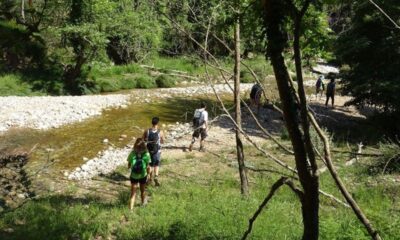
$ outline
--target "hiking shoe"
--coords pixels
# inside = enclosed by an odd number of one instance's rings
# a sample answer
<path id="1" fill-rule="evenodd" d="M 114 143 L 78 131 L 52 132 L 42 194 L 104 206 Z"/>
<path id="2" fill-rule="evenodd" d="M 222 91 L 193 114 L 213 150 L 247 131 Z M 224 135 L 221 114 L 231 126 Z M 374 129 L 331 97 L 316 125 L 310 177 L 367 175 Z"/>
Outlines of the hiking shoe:
<path id="1" fill-rule="evenodd" d="M 201 152 L 205 152 L 206 151 L 205 147 L 200 147 L 199 151 Z"/>
<path id="2" fill-rule="evenodd" d="M 155 178 L 154 180 L 156 188 L 157 187 L 161 186 L 160 185 L 159 180 L 158 182 L 158 178 Z"/>

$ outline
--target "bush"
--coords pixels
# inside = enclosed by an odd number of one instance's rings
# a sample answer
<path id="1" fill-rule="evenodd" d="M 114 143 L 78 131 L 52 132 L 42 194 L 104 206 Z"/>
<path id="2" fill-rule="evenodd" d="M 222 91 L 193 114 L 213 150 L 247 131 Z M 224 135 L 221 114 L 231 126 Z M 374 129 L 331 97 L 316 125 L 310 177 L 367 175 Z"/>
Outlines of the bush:
<path id="1" fill-rule="evenodd" d="M 132 78 L 129 78 L 125 77 L 127 78 L 122 78 L 120 81 L 120 88 L 123 89 L 132 89 L 136 88 L 137 84 L 137 83 L 136 79 Z"/>
<path id="2" fill-rule="evenodd" d="M 156 87 L 156 83 L 155 83 L 154 79 L 148 76 L 140 76 L 136 78 L 137 85 L 135 86 L 138 88 L 148 89 L 149 88 L 154 88 Z"/>
<path id="3" fill-rule="evenodd" d="M 103 79 L 97 82 L 98 86 L 99 87 L 101 92 L 112 92 L 117 91 L 121 88 L 119 88 L 119 84 L 111 79 Z"/>
<path id="4" fill-rule="evenodd" d="M 19 96 L 30 95 L 32 94 L 31 86 L 28 84 L 21 81 L 21 77 L 18 75 L 11 74 L 9 75 L 0 76 L 0 96 L 6 96 L 15 95 Z"/>
<path id="5" fill-rule="evenodd" d="M 379 150 L 382 154 L 383 155 L 377 158 L 376 157 L 376 161 L 374 165 L 370 168 L 370 172 L 378 174 L 379 173 L 385 174 L 395 173 L 399 173 L 400 171 L 400 143 L 396 143 L 391 141 L 387 141 L 385 142 L 381 142 L 379 145 Z"/>
<path id="6" fill-rule="evenodd" d="M 175 86 L 176 84 L 175 80 L 171 77 L 166 75 L 161 75 L 156 78 L 156 83 L 159 88 L 170 88 Z"/>
<path id="7" fill-rule="evenodd" d="M 243 83 L 250 83 L 254 82 L 254 79 L 250 72 L 246 70 L 242 70 L 240 73 L 240 82 Z"/>

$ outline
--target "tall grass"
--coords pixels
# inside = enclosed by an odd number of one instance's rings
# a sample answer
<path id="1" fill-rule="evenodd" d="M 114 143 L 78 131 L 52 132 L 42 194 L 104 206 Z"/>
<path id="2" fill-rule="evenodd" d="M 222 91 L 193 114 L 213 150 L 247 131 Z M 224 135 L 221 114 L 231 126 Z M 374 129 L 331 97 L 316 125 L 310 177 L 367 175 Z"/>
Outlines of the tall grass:
<path id="1" fill-rule="evenodd" d="M 219 160 L 192 159 L 186 163 L 187 167 L 185 173 L 181 175 L 177 160 L 168 159 L 164 163 L 165 169 L 162 173 L 163 185 L 159 188 L 149 187 L 151 199 L 146 207 L 135 206 L 133 213 L 127 209 L 128 187 L 119 187 L 120 193 L 118 200 L 111 201 L 89 196 L 82 198 L 65 195 L 46 197 L 29 203 L 19 209 L 0 218 L 0 229 L 13 228 L 13 233 L 0 232 L 0 239 L 23 239 L 27 236 L 31 239 L 69 239 L 73 238 L 88 239 L 113 237 L 119 239 L 172 239 L 176 240 L 191 239 L 239 239 L 247 227 L 248 221 L 278 176 L 253 174 L 251 178 L 251 194 L 249 198 L 240 198 L 238 177 L 235 169 L 221 169 L 217 167 Z M 357 170 L 345 170 L 342 174 L 349 176 L 352 183 L 348 186 L 361 206 L 385 239 L 397 239 L 400 233 L 400 220 L 397 216 L 398 206 L 392 202 L 399 197 L 395 193 L 395 186 L 383 186 L 369 187 L 362 184 L 365 180 Z M 302 223 L 300 205 L 296 196 L 287 188 L 283 187 L 277 193 L 260 215 L 255 223 L 250 239 L 299 239 L 302 233 Z M 370 239 L 350 209 L 345 208 L 321 196 L 320 227 L 320 239 Z M 325 190 L 340 196 L 328 174 L 323 174 L 321 178 L 321 187 Z M 202 166 L 209 166 L 214 163 L 214 167 L 205 172 Z"/>

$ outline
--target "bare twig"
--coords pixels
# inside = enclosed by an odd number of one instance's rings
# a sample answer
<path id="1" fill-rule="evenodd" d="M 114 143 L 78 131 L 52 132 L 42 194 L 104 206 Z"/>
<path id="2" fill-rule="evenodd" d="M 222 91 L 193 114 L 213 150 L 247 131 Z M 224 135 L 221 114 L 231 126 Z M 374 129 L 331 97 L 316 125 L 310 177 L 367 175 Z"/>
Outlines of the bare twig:
<path id="1" fill-rule="evenodd" d="M 289 186 L 296 194 L 299 198 L 302 203 L 303 201 L 303 192 L 296 187 L 293 182 L 291 182 L 288 178 L 284 177 L 281 177 L 280 179 L 273 184 L 269 193 L 265 198 L 251 218 L 249 220 L 249 224 L 248 228 L 245 232 L 241 239 L 243 240 L 247 239 L 248 236 L 251 232 L 255 221 L 265 207 L 272 198 L 277 190 L 283 185 L 285 184 Z"/>
<path id="2" fill-rule="evenodd" d="M 400 29 L 400 27 L 386 12 L 378 5 L 372 0 L 369 0 L 369 2 L 375 6 L 390 22 L 392 22 L 397 29 Z"/>

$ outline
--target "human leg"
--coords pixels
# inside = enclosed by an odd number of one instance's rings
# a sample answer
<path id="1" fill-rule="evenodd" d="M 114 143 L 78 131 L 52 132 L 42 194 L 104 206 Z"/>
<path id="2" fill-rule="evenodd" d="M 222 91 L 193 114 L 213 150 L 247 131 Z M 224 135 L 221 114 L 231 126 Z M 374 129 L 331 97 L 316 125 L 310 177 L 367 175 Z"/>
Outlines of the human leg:
<path id="1" fill-rule="evenodd" d="M 200 151 L 205 151 L 205 145 L 204 147 L 205 140 L 208 135 L 207 133 L 207 129 L 203 128 L 202 127 L 201 132 L 200 136 L 201 134 L 200 147 Z"/>
<path id="2" fill-rule="evenodd" d="M 193 147 L 194 144 L 196 140 L 200 135 L 199 129 L 197 129 L 193 132 L 192 136 L 192 140 L 190 145 L 189 146 L 189 151 L 192 151 Z"/>
<path id="3" fill-rule="evenodd" d="M 160 151 L 158 152 L 152 156 L 152 160 L 153 170 L 152 172 L 154 173 L 154 181 L 156 186 L 159 186 L 160 184 L 158 180 L 159 170 L 161 157 L 161 153 Z"/>
<path id="4" fill-rule="evenodd" d="M 145 203 L 146 198 L 145 194 L 146 184 L 146 179 L 145 179 L 141 181 L 140 184 L 141 200 L 142 205 L 146 204 Z"/>
<path id="5" fill-rule="evenodd" d="M 328 95 L 326 95 L 326 99 L 325 106 L 329 105 L 328 104 L 328 103 L 330 96 Z"/>
<path id="6" fill-rule="evenodd" d="M 135 202 L 137 188 L 138 186 L 138 182 L 134 181 L 133 182 L 131 178 L 131 191 L 129 205 L 129 209 L 132 210 Z"/>
<path id="7" fill-rule="evenodd" d="M 334 107 L 334 95 L 331 96 L 332 108 Z"/>

